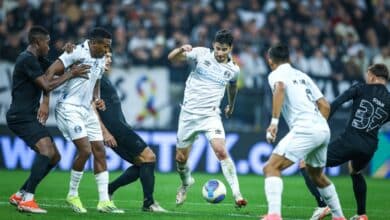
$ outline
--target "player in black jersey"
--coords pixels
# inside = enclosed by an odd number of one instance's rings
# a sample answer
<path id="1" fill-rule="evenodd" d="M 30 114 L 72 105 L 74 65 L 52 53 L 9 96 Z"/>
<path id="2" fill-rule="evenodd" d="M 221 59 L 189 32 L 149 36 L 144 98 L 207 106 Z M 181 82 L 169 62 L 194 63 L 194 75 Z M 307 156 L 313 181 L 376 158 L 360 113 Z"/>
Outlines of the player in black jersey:
<path id="1" fill-rule="evenodd" d="M 332 167 L 340 165 L 348 161 L 353 184 L 353 188 L 357 205 L 357 214 L 349 219 L 354 220 L 367 220 L 366 209 L 366 198 L 367 188 L 365 180 L 361 172 L 368 164 L 377 149 L 378 141 L 378 131 L 382 125 L 389 121 L 390 109 L 390 94 L 386 87 L 387 82 L 389 78 L 389 72 L 384 64 L 374 64 L 368 68 L 367 74 L 366 83 L 360 83 L 353 86 L 338 97 L 331 105 L 330 118 L 340 106 L 347 101 L 353 100 L 352 112 L 344 132 L 328 146 L 326 167 Z M 326 205 L 322 200 L 316 188 L 313 186 L 311 181 L 303 169 L 300 169 L 303 175 L 306 183 L 312 193 L 317 198 L 318 207 L 315 211 L 311 219 L 322 219 L 328 213 Z"/>
<path id="2" fill-rule="evenodd" d="M 39 208 L 34 199 L 34 195 L 36 187 L 41 181 L 58 162 L 60 159 L 60 155 L 48 131 L 44 125 L 46 121 L 48 114 L 49 92 L 57 87 L 67 80 L 77 76 L 86 77 L 88 66 L 81 66 L 75 67 L 69 71 L 57 77 L 44 73 L 51 63 L 44 58 L 48 53 L 50 36 L 48 32 L 43 27 L 35 26 L 30 29 L 28 36 L 29 44 L 26 50 L 19 54 L 16 61 L 13 73 L 12 88 L 12 101 L 6 116 L 7 124 L 9 128 L 37 153 L 36 157 L 32 166 L 30 175 L 18 192 L 14 194 L 9 198 L 9 202 L 13 205 L 17 205 L 20 211 L 39 213 L 46 213 L 46 210 Z M 40 101 L 42 94 L 42 90 L 44 93 L 43 100 L 40 105 Z"/>
<path id="3" fill-rule="evenodd" d="M 155 181 L 154 172 L 156 157 L 154 153 L 141 138 L 132 130 L 131 126 L 127 123 L 122 111 L 120 100 L 116 92 L 116 90 L 105 74 L 101 80 L 101 98 L 105 100 L 106 110 L 104 111 L 98 111 L 105 144 L 111 147 L 113 151 L 117 153 L 121 158 L 133 164 L 120 176 L 109 184 L 108 190 L 111 198 L 114 193 L 118 188 L 133 182 L 140 178 L 144 194 L 144 198 L 142 210 L 144 211 L 157 212 L 167 212 L 153 199 L 154 185 Z M 107 52 L 106 59 L 106 73 L 111 65 L 111 54 Z"/>

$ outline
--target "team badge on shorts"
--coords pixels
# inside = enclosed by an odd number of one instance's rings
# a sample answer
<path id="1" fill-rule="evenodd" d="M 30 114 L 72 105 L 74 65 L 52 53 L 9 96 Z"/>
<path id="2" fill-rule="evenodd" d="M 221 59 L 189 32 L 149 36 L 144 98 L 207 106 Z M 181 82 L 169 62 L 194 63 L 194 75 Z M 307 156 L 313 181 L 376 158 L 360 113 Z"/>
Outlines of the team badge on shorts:
<path id="1" fill-rule="evenodd" d="M 215 132 L 215 134 L 221 134 L 223 132 L 219 129 L 216 129 Z"/>
<path id="2" fill-rule="evenodd" d="M 78 126 L 78 125 L 74 127 L 74 131 L 77 133 L 80 133 L 82 130 L 81 126 Z"/>
<path id="3" fill-rule="evenodd" d="M 231 73 L 229 71 L 225 71 L 224 74 L 225 79 L 226 78 L 230 78 L 231 77 Z"/>

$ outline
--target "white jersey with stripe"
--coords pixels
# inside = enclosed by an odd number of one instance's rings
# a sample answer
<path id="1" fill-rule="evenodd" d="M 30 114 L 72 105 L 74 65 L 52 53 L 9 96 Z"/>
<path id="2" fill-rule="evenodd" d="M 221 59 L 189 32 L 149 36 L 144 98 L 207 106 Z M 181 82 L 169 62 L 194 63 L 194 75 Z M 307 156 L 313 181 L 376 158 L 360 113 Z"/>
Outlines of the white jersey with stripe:
<path id="1" fill-rule="evenodd" d="M 229 83 L 236 83 L 240 69 L 232 60 L 226 63 L 220 63 L 215 59 L 213 51 L 208 48 L 202 47 L 195 47 L 189 52 L 185 53 L 187 60 L 196 62 L 195 63 L 194 67 L 187 79 L 186 84 L 184 98 L 182 105 L 182 109 L 187 112 L 199 115 L 211 115 L 220 114 L 220 110 L 219 108 L 225 92 L 226 85 Z"/>
<path id="2" fill-rule="evenodd" d="M 272 90 L 277 82 L 283 82 L 285 89 L 284 101 L 282 107 L 282 114 L 290 129 L 296 126 L 302 127 L 306 127 L 320 121 L 326 123 L 327 123 L 325 119 L 319 111 L 317 106 L 316 101 L 323 97 L 323 95 L 311 78 L 306 74 L 292 67 L 290 64 L 286 63 L 279 66 L 267 77 Z"/>
<path id="3" fill-rule="evenodd" d="M 82 78 L 78 77 L 68 80 L 64 85 L 61 91 L 61 95 L 58 101 L 60 103 L 65 103 L 77 106 L 82 106 L 86 108 L 90 108 L 93 96 L 93 91 L 97 80 L 101 78 L 104 72 L 105 58 L 95 58 L 91 57 L 88 41 L 87 39 L 84 43 L 80 44 L 74 49 L 72 53 L 64 52 L 59 58 L 62 62 L 66 68 L 76 63 L 85 64 L 91 66 L 90 70 L 88 74 L 89 79 Z"/>

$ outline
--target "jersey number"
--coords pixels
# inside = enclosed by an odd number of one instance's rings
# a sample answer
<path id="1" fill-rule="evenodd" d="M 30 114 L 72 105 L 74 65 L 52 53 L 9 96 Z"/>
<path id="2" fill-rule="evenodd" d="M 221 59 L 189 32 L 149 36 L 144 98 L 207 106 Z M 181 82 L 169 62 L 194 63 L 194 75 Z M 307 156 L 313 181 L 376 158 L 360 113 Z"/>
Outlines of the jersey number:
<path id="1" fill-rule="evenodd" d="M 381 125 L 387 120 L 388 114 L 380 107 L 376 107 L 371 103 L 368 101 L 363 99 L 360 103 L 359 107 L 355 114 L 355 117 L 352 122 L 352 126 L 358 129 L 367 129 L 367 131 L 370 131 L 376 128 Z"/>

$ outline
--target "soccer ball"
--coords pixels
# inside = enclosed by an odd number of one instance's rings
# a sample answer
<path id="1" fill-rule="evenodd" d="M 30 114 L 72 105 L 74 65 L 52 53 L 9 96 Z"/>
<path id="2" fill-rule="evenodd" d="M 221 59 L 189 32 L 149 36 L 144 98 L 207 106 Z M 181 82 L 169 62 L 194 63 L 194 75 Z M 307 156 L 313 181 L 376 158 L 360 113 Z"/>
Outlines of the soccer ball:
<path id="1" fill-rule="evenodd" d="M 224 184 L 220 180 L 214 179 L 210 179 L 212 180 L 208 180 L 203 186 L 202 189 L 202 193 L 203 197 L 207 202 L 212 203 L 218 203 L 224 200 L 224 199 L 226 195 L 226 188 Z"/>

